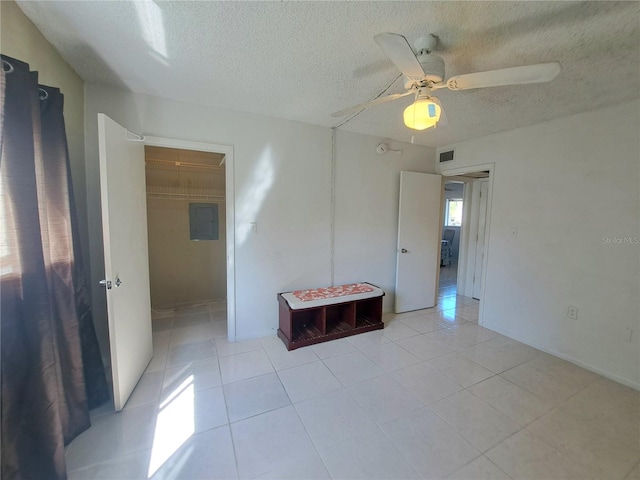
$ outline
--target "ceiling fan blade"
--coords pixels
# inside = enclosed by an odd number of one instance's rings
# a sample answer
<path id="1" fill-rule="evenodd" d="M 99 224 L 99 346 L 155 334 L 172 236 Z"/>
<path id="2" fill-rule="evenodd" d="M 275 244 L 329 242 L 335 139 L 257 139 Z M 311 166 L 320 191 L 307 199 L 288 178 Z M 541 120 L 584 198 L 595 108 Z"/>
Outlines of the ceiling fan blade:
<path id="1" fill-rule="evenodd" d="M 362 103 L 342 110 L 331 114 L 332 117 L 342 117 L 359 111 L 372 106 L 384 103 L 404 97 L 414 93 L 413 89 L 403 93 L 393 94 L 375 99 L 368 102 Z"/>
<path id="2" fill-rule="evenodd" d="M 401 71 L 403 75 L 412 79 L 419 79 L 424 78 L 425 74 L 412 49 L 404 36 L 398 34 L 388 33 L 382 33 L 374 36 L 374 39 L 397 68 Z"/>
<path id="3" fill-rule="evenodd" d="M 446 86 L 451 90 L 461 90 L 499 86 L 538 83 L 548 82 L 554 79 L 561 71 L 561 65 L 557 62 L 548 63 L 507 68 L 497 70 L 460 75 L 452 77 L 446 82 Z M 441 83 L 440 88 L 445 85 Z"/>

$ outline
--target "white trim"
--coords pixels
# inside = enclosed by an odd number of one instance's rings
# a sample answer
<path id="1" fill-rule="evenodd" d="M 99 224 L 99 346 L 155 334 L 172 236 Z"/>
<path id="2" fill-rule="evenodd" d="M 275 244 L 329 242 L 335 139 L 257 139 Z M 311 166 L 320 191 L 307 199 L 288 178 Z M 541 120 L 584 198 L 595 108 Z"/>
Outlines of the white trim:
<path id="1" fill-rule="evenodd" d="M 572 363 L 595 373 L 636 390 L 640 391 L 640 383 L 635 382 L 627 378 L 621 377 L 606 370 L 581 361 L 571 356 L 555 350 L 530 340 L 529 338 L 509 330 L 497 327 L 486 327 L 491 330 L 515 340 L 519 342 Z"/>
<path id="2" fill-rule="evenodd" d="M 487 284 L 486 280 L 488 268 L 491 225 L 492 199 L 494 173 L 495 169 L 495 163 L 484 164 L 446 169 L 440 168 L 438 173 L 444 177 L 455 176 L 482 171 L 489 171 L 489 178 L 486 219 L 485 244 L 485 255 L 483 260 L 482 279 L 483 297 L 480 301 L 478 324 L 484 326 L 484 297 L 485 289 Z"/>
<path id="3" fill-rule="evenodd" d="M 233 146 L 226 145 L 191 141 L 144 135 L 145 145 L 219 153 L 225 155 L 226 225 L 227 273 L 227 316 L 228 342 L 236 342 L 236 318 L 235 245 L 235 206 L 234 175 L 235 167 Z"/>
<path id="4" fill-rule="evenodd" d="M 458 167 L 447 169 L 440 167 L 437 173 L 443 176 L 463 176 L 470 173 L 489 171 L 489 178 L 493 175 L 495 168 L 495 163 L 484 164 L 467 166 Z M 476 178 L 471 177 L 467 177 L 475 180 Z"/>

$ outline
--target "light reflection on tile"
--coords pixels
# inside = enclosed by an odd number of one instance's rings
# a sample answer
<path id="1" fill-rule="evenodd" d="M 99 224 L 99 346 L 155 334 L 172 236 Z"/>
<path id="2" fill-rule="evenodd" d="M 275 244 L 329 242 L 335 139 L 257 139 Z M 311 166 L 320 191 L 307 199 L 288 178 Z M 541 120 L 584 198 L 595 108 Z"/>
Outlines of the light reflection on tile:
<path id="1" fill-rule="evenodd" d="M 254 478 L 296 480 L 339 478 L 509 478 L 612 478 L 640 480 L 640 393 L 477 325 L 479 301 L 456 295 L 454 269 L 445 267 L 449 284 L 442 282 L 437 307 L 384 317 L 386 329 L 288 351 L 277 336 L 231 343 L 226 340 L 225 303 L 154 314 L 154 357 L 124 410 L 115 414 L 111 402 L 90 412 L 93 426 L 66 447 L 70 479 Z"/>

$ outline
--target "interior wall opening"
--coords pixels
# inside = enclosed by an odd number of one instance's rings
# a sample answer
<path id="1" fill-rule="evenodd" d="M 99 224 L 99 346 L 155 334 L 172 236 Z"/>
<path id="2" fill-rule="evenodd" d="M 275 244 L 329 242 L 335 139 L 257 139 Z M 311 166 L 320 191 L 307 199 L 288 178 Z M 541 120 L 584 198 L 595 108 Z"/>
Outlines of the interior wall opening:
<path id="1" fill-rule="evenodd" d="M 442 222 L 442 240 L 439 285 L 439 301 L 452 303 L 457 296 L 470 297 L 478 300 L 482 299 L 483 270 L 485 262 L 488 226 L 488 205 L 490 170 L 475 171 L 456 175 L 444 175 L 444 187 Z"/>
<path id="2" fill-rule="evenodd" d="M 181 322 L 195 321 L 189 315 L 206 313 L 217 328 L 219 336 L 227 334 L 227 276 L 225 154 L 219 153 L 146 145 L 145 149 L 150 291 L 154 327 L 162 329 L 163 323 L 170 324 L 174 328 L 179 327 Z"/>
<path id="3" fill-rule="evenodd" d="M 465 186 L 464 182 L 457 180 L 445 180 L 442 225 L 441 252 L 439 282 L 439 298 L 457 295 L 457 277 L 460 241 L 462 225 L 464 205 L 464 190 Z"/>

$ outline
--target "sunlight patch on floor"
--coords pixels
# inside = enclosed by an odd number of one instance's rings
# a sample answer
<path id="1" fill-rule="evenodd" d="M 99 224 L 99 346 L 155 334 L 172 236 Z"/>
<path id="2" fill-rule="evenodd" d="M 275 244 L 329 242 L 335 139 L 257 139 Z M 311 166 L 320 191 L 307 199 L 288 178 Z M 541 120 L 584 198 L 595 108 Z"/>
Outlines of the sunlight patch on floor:
<path id="1" fill-rule="evenodd" d="M 156 425 L 148 473 L 148 478 L 152 477 L 164 464 L 193 434 L 195 430 L 194 379 L 191 374 L 175 389 L 169 395 L 160 405 Z"/>

